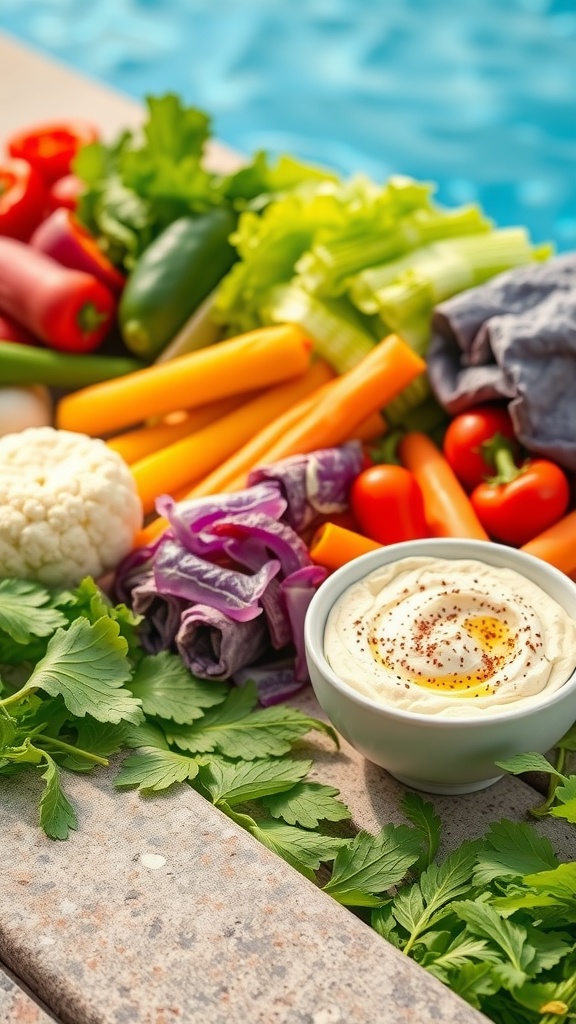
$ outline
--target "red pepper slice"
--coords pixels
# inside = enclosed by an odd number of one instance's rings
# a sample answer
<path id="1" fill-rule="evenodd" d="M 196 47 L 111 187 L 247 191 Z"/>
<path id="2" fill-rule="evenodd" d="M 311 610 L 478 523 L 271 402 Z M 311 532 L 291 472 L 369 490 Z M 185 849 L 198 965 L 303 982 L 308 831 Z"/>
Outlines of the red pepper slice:
<path id="1" fill-rule="evenodd" d="M 75 210 L 78 204 L 78 200 L 85 187 L 82 181 L 75 174 L 68 174 L 54 181 L 49 190 L 48 201 L 48 207 L 50 211 L 63 207 L 71 210 Z"/>
<path id="2" fill-rule="evenodd" d="M 29 163 L 21 159 L 6 159 L 0 162 L 0 234 L 26 241 L 43 216 L 47 201 L 47 192 L 42 177 Z"/>
<path id="3" fill-rule="evenodd" d="M 38 227 L 30 239 L 30 246 L 44 253 L 64 266 L 92 274 L 115 293 L 121 292 L 125 282 L 125 277 L 111 262 L 101 250 L 94 238 L 77 219 L 71 210 L 60 208 L 51 213 Z"/>
<path id="4" fill-rule="evenodd" d="M 67 121 L 47 123 L 29 127 L 11 136 L 7 141 L 7 148 L 11 156 L 25 159 L 38 170 L 45 181 L 49 184 L 70 173 L 72 161 L 82 146 L 98 141 L 100 131 L 92 124 L 82 120 L 70 120 Z"/>
<path id="5" fill-rule="evenodd" d="M 112 292 L 92 275 L 65 267 L 30 246 L 11 238 L 0 238 L 0 308 L 15 318 L 49 346 L 57 350 L 78 353 L 92 351 L 102 342 L 115 322 L 116 302 Z"/>
<path id="6" fill-rule="evenodd" d="M 16 320 L 5 313 L 0 311 L 0 340 L 3 342 L 10 342 L 29 345 L 39 345 L 40 343 L 32 334 L 31 332 Z"/>

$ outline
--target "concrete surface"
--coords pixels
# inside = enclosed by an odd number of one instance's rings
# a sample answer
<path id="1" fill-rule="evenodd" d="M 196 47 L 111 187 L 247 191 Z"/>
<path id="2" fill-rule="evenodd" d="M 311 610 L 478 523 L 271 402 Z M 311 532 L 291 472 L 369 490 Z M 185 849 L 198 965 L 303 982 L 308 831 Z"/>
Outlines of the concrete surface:
<path id="1" fill-rule="evenodd" d="M 55 1024 L 60 1024 L 57 1018 L 40 1005 L 27 989 L 15 978 L 13 974 L 0 964 L 0 1024 Z"/>
<path id="2" fill-rule="evenodd" d="M 91 778 L 76 775 L 67 784 L 68 793 L 79 811 L 80 829 L 66 842 L 51 842 L 38 830 L 33 800 L 38 780 L 21 776 L 3 783 L 3 875 L 0 890 L 0 958 L 67 1024 L 346 1024 L 385 1024 L 477 1024 L 486 1019 L 384 941 L 377 934 L 235 825 L 187 786 L 153 800 L 111 790 L 110 772 L 100 771 Z"/>

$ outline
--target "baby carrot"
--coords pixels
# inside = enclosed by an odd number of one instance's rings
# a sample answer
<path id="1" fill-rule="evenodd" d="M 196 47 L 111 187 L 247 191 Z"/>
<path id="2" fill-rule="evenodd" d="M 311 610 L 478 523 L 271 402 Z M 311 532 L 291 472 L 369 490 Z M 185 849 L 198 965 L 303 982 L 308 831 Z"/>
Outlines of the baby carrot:
<path id="1" fill-rule="evenodd" d="M 162 363 L 152 365 L 120 378 L 72 393 L 61 400 L 56 411 L 56 423 L 59 428 L 95 435 L 110 434 L 151 416 L 203 405 L 215 400 L 264 387 L 299 376 L 308 368 L 312 344 L 297 326 L 287 324 L 253 331 Z"/>
<path id="2" fill-rule="evenodd" d="M 121 455 L 127 463 L 131 464 L 199 430 L 222 417 L 255 396 L 253 392 L 222 399 L 197 408 L 172 414 L 155 424 L 134 429 L 107 439 L 107 445 Z"/>
<path id="3" fill-rule="evenodd" d="M 225 459 L 256 432 L 286 409 L 290 407 L 314 386 L 320 371 L 311 367 L 306 374 L 268 389 L 251 400 L 195 433 L 134 463 L 131 468 L 145 512 L 152 511 L 157 495 L 167 492 L 173 494 L 192 482 L 201 478 Z"/>
<path id="4" fill-rule="evenodd" d="M 419 432 L 409 432 L 400 442 L 398 450 L 402 464 L 413 473 L 421 489 L 424 498 L 425 516 L 432 535 L 439 537 L 449 537 L 472 538 L 487 540 L 488 536 L 479 521 L 465 492 L 442 453 L 428 436 Z"/>
<path id="5" fill-rule="evenodd" d="M 521 550 L 533 555 L 549 563 L 570 576 L 576 575 L 576 509 L 566 515 L 550 527 L 521 547 Z"/>
<path id="6" fill-rule="evenodd" d="M 311 559 L 314 563 L 333 571 L 355 558 L 370 551 L 377 550 L 381 545 L 358 533 L 330 522 L 326 522 L 315 533 L 310 544 L 309 551 Z"/>

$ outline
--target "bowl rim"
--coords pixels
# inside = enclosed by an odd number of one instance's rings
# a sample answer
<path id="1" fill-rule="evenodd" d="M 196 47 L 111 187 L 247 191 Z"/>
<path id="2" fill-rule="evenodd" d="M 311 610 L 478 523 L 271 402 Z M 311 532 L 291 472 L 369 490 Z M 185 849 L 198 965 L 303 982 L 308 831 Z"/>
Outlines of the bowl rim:
<path id="1" fill-rule="evenodd" d="M 560 586 L 572 591 L 576 600 L 576 583 L 557 568 L 529 553 L 497 542 L 468 538 L 442 538 L 437 537 L 399 542 L 358 556 L 336 570 L 322 583 L 313 596 L 305 616 L 304 633 L 306 653 L 320 673 L 325 676 L 332 687 L 361 706 L 400 721 L 431 725 L 443 728 L 453 727 L 476 728 L 484 724 L 489 725 L 527 718 L 566 699 L 571 694 L 576 695 L 576 652 L 574 666 L 566 681 L 549 697 L 537 695 L 529 707 L 517 707 L 475 716 L 454 715 L 446 716 L 414 712 L 378 702 L 359 692 L 339 677 L 330 665 L 324 653 L 323 641 L 327 618 L 335 602 L 346 589 L 372 570 L 411 555 L 427 557 L 419 548 L 429 545 L 433 550 L 458 552 L 463 546 L 469 552 L 493 552 L 518 563 L 517 571 L 521 573 L 520 566 L 525 565 L 552 577 Z M 336 590 L 323 616 L 323 623 L 317 621 L 327 593 L 332 589 Z M 515 564 L 487 562 L 497 568 L 516 568 Z M 470 553 L 450 557 L 476 557 Z M 355 578 L 347 580 L 351 570 Z M 321 628 L 321 638 L 314 636 Z M 390 555 L 381 561 L 383 554 Z M 344 578 L 347 582 L 339 587 Z M 352 567 L 359 571 L 355 575 Z"/>

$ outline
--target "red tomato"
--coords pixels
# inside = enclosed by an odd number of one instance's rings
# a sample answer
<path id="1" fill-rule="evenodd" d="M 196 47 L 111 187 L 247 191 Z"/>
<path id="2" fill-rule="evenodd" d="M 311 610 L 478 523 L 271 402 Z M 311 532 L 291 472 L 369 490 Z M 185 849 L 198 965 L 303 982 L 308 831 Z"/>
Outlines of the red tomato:
<path id="1" fill-rule="evenodd" d="M 80 120 L 65 121 L 41 124 L 23 130 L 13 135 L 6 143 L 11 156 L 25 159 L 38 170 L 45 181 L 49 184 L 70 173 L 72 161 L 82 146 L 98 141 L 99 133 L 96 127 L 90 123 Z"/>
<path id="2" fill-rule="evenodd" d="M 390 464 L 376 464 L 360 472 L 352 484 L 350 495 L 350 504 L 355 518 L 366 536 L 382 544 L 387 544 L 426 537 L 428 533 L 424 512 L 424 503 L 420 488 L 413 474 L 402 466 Z"/>
<path id="3" fill-rule="evenodd" d="M 0 234 L 26 241 L 43 216 L 47 200 L 47 193 L 43 180 L 36 170 L 27 162 L 21 159 L 5 159 L 0 162 Z"/>
<path id="4" fill-rule="evenodd" d="M 487 532 L 495 539 L 514 546 L 522 546 L 551 526 L 565 514 L 570 498 L 570 489 L 567 476 L 559 466 L 546 459 L 527 461 L 518 471 L 518 475 L 508 482 L 496 484 L 482 483 L 472 491 L 470 499 L 478 517 Z"/>
<path id="5" fill-rule="evenodd" d="M 482 452 L 482 446 L 498 434 L 511 440 L 515 440 L 513 425 L 506 408 L 502 406 L 489 404 L 475 407 L 455 416 L 450 423 L 444 436 L 443 449 L 445 457 L 461 483 L 470 492 L 494 472 L 494 466 Z"/>

